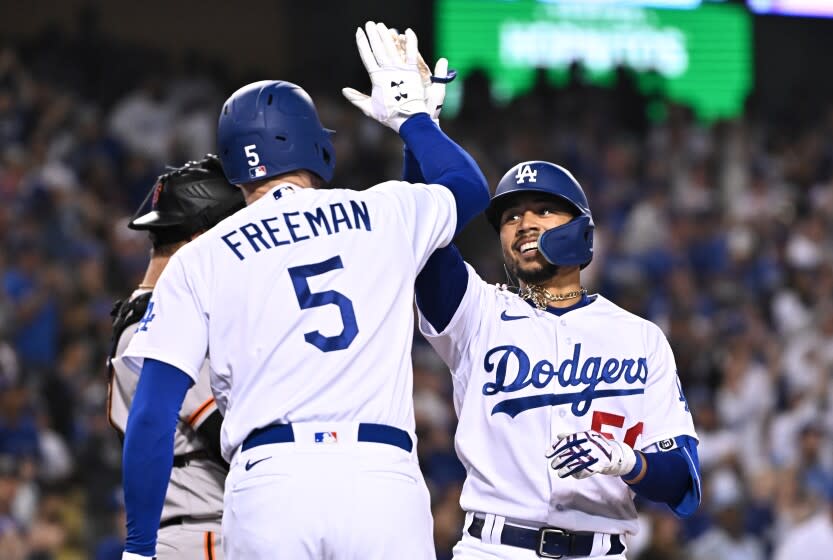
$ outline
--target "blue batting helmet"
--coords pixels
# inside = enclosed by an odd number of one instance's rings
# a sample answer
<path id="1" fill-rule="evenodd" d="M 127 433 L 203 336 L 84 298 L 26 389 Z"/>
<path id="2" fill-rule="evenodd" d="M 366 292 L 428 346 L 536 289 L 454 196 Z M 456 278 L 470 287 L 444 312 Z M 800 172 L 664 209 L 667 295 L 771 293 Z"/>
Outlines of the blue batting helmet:
<path id="1" fill-rule="evenodd" d="M 223 105 L 219 119 L 217 137 L 219 153 L 227 179 L 234 184 L 244 184 L 301 169 L 309 170 L 328 182 L 332 179 L 335 163 L 335 151 L 329 136 L 333 131 L 324 128 L 321 124 L 313 101 L 301 87 L 286 81 L 259 81 L 247 85 L 233 93 Z"/>
<path id="2" fill-rule="evenodd" d="M 574 218 L 568 223 L 548 230 L 540 235 L 538 242 L 539 250 L 549 263 L 559 266 L 572 266 L 579 265 L 583 268 L 592 261 L 593 253 L 593 238 L 594 224 L 586 196 L 582 188 L 569 171 L 560 166 L 544 161 L 526 161 L 513 166 L 500 180 L 486 212 L 486 217 L 495 229 L 499 232 L 501 214 L 509 205 L 514 195 L 521 193 L 534 193 L 538 192 L 553 196 L 569 203 L 574 210 Z"/>

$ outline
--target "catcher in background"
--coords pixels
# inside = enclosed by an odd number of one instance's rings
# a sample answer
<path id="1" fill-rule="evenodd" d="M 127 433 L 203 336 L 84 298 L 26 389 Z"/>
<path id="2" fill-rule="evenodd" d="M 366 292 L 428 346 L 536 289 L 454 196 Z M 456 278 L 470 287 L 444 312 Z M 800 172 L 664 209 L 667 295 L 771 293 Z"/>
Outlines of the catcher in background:
<path id="1" fill-rule="evenodd" d="M 128 227 L 137 230 L 147 230 L 152 243 L 151 258 L 142 282 L 127 300 L 117 302 L 113 311 L 113 342 L 108 360 L 109 380 L 108 415 L 111 424 L 123 439 L 129 411 L 137 386 L 140 372 L 132 370 L 121 356 L 136 331 L 145 328 L 142 318 L 154 314 L 148 305 L 155 284 L 170 259 L 178 249 L 245 205 L 241 191 L 226 181 L 219 160 L 210 155 L 198 162 L 191 162 L 160 177 L 137 212 L 144 208 L 148 198 L 152 199 L 151 210 L 146 214 L 133 217 Z M 174 462 L 158 533 L 158 559 L 222 559 L 221 535 L 224 483 L 228 468 L 220 453 L 220 428 L 223 418 L 210 389 L 207 360 L 203 365 L 206 374 L 188 392 L 179 413 L 175 436 Z"/>

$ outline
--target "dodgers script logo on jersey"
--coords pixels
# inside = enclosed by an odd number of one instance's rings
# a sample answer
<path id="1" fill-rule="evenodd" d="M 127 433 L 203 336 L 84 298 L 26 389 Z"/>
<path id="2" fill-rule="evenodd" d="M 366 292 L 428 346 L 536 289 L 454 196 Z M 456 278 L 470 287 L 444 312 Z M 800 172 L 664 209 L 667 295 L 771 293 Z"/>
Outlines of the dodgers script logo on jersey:
<path id="1" fill-rule="evenodd" d="M 557 393 L 549 392 L 536 395 L 505 399 L 495 405 L 491 414 L 506 413 L 512 418 L 527 410 L 547 406 L 570 404 L 572 413 L 577 416 L 583 416 L 589 411 L 594 399 L 644 394 L 648 373 L 648 366 L 646 357 L 622 358 L 609 358 L 603 362 L 601 356 L 582 356 L 582 344 L 574 345 L 573 355 L 556 366 L 546 358 L 532 364 L 527 352 L 515 345 L 503 345 L 492 348 L 486 352 L 483 364 L 486 373 L 494 372 L 495 380 L 484 384 L 481 392 L 486 396 L 519 391 L 529 386 L 544 390 L 554 379 L 563 389 L 585 387 L 578 391 Z M 600 389 L 599 384 L 612 385 L 621 380 L 629 386 L 638 385 L 634 388 Z"/>

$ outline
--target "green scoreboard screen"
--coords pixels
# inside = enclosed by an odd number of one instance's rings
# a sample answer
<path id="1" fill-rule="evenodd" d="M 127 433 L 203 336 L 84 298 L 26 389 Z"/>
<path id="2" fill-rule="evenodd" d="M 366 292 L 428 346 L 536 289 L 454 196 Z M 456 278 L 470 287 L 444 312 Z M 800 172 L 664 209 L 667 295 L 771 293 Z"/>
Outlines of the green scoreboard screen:
<path id="1" fill-rule="evenodd" d="M 504 103 L 532 87 L 536 68 L 546 68 L 554 85 L 565 83 L 570 63 L 581 61 L 590 82 L 602 85 L 610 83 L 615 66 L 622 64 L 637 70 L 641 87 L 648 88 L 660 81 L 668 97 L 693 107 L 699 118 L 706 121 L 740 114 L 752 81 L 752 41 L 750 16 L 742 6 L 731 4 L 704 4 L 685 9 L 666 9 L 642 7 L 634 2 L 613 2 L 538 0 L 436 0 L 436 53 L 449 59 L 450 67 L 458 71 L 459 78 L 449 86 L 444 110 L 454 114 L 460 105 L 461 79 L 479 67 L 490 77 L 493 98 Z"/>

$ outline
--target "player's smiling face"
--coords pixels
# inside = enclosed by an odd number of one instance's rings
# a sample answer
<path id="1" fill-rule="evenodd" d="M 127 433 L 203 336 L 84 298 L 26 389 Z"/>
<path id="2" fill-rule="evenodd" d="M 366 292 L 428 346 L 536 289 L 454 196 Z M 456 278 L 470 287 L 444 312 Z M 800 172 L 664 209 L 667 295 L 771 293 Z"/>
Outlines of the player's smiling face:
<path id="1" fill-rule="evenodd" d="M 556 267 L 546 261 L 537 248 L 538 237 L 545 231 L 568 223 L 574 216 L 572 207 L 566 202 L 556 197 L 540 193 L 522 193 L 513 197 L 500 216 L 500 237 L 505 262 L 515 276 L 528 283 L 538 283 L 555 275 Z"/>

